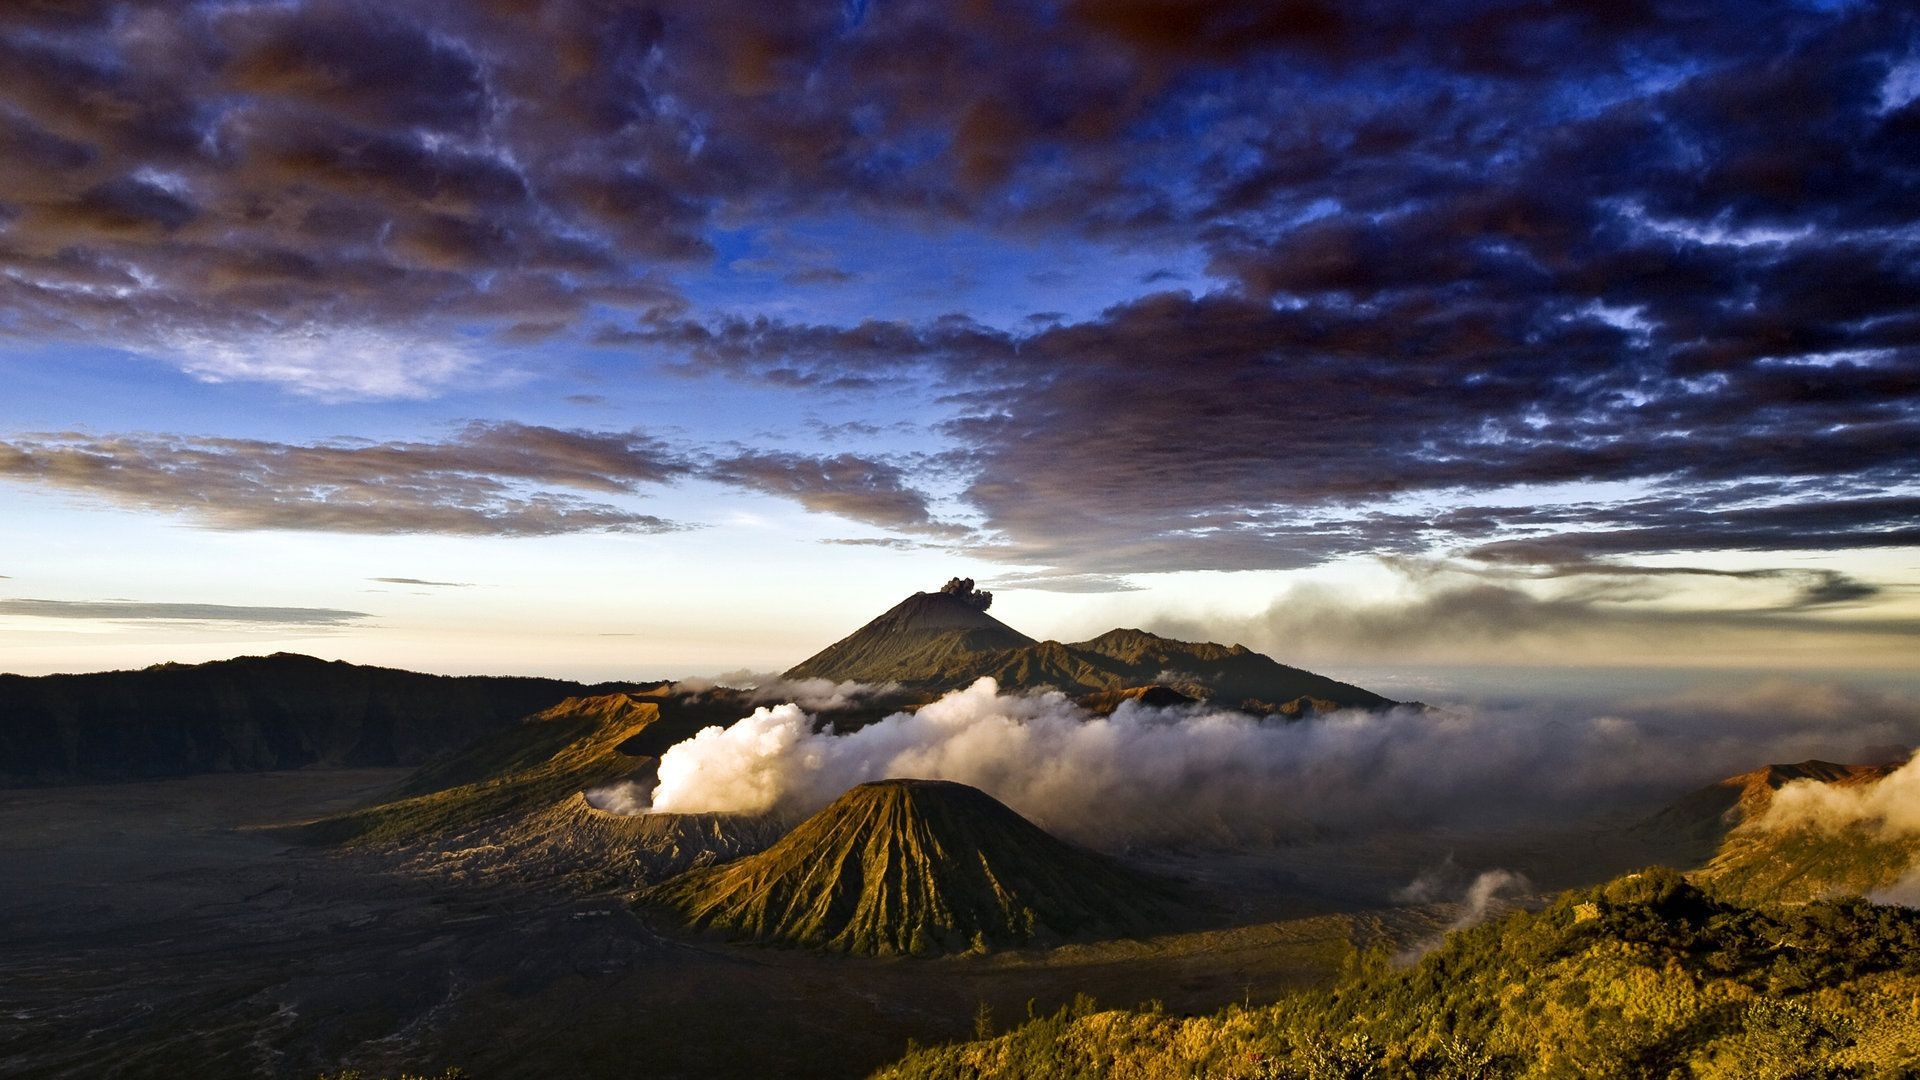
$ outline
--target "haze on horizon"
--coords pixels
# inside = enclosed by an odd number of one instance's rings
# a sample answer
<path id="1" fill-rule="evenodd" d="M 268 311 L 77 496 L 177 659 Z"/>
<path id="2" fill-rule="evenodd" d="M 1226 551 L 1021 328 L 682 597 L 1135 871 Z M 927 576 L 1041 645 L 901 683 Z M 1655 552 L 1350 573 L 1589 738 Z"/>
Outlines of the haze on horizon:
<path id="1" fill-rule="evenodd" d="M 1920 628 L 1920 15 L 1892 2 L 1370 5 L 1139 0 L 961 5 L 864 0 L 753 11 L 703 4 L 73 3 L 7 4 L 0 23 L 0 670 L 81 671 L 284 650 L 425 670 L 621 678 L 786 668 L 909 593 L 967 574 L 998 594 L 994 614 L 1031 635 L 1073 640 L 1119 625 L 1246 644 L 1302 666 L 1716 667 L 1912 675 Z"/>

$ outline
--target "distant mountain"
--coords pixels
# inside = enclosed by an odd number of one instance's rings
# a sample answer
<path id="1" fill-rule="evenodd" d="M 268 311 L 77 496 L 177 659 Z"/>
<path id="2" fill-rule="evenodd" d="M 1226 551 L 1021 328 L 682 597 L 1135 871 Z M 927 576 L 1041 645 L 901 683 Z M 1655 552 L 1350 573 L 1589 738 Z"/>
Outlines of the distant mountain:
<path id="1" fill-rule="evenodd" d="M 980 656 L 1025 650 L 1039 643 L 986 613 L 992 594 L 974 590 L 970 579 L 954 579 L 938 592 L 917 592 L 864 626 L 786 672 L 785 678 L 823 678 L 871 683 L 899 682 L 908 686 L 941 679 L 948 673 L 965 669 Z"/>
<path id="2" fill-rule="evenodd" d="M 721 867 L 690 871 L 650 891 L 647 899 L 679 912 L 692 927 L 719 930 L 740 937 L 856 953 L 924 954 L 1154 928 L 1176 904 L 1169 885 L 1135 873 L 1105 857 L 1061 842 L 978 789 L 947 781 L 895 779 L 857 785 L 767 850 Z"/>
<path id="3" fill-rule="evenodd" d="M 897 684 L 929 695 L 963 687 L 982 677 L 992 677 L 1007 689 L 1054 688 L 1084 699 L 1158 685 L 1193 699 L 1207 699 L 1261 713 L 1299 715 L 1342 708 L 1383 708 L 1396 703 L 1369 691 L 1275 661 L 1244 646 L 1181 642 L 1134 629 L 1115 629 L 1088 641 L 1069 644 L 1034 640 L 987 614 L 992 594 L 978 591 L 970 579 L 954 579 L 937 592 L 914 594 L 863 627 L 788 671 L 786 677 Z"/>
<path id="4" fill-rule="evenodd" d="M 1844 764 L 1812 759 L 1797 763 L 1768 765 L 1712 783 L 1671 803 L 1637 827 L 1639 831 L 1703 848 L 1700 859 L 1708 858 L 1740 824 L 1764 813 L 1775 791 L 1790 782 L 1803 779 L 1847 785 L 1871 782 L 1889 773 L 1892 767 Z"/>
<path id="5" fill-rule="evenodd" d="M 329 766 L 415 765 L 458 748 L 568 697 L 601 689 L 545 678 L 437 676 L 281 653 L 194 665 L 164 664 L 140 670 L 33 677 L 0 674 L 0 784 L 144 778 L 200 773 Z"/>

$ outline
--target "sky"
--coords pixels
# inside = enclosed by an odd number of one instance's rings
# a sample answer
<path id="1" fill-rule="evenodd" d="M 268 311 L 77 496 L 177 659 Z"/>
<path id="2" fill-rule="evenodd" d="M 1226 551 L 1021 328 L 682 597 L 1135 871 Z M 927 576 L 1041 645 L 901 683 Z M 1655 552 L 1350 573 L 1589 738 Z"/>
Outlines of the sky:
<path id="1" fill-rule="evenodd" d="M 1920 24 L 1910 4 L 1476 0 L 1448 4 L 1149 0 L 741 5 L 583 0 L 384 3 L 23 1 L 0 8 L 0 671 L 87 671 L 284 650 L 424 670 L 622 679 L 787 668 L 912 592 L 968 575 L 996 594 L 994 614 L 1032 635 L 1075 641 L 1119 624 L 1247 645 L 1328 672 L 1715 668 L 1911 674 L 1920 651 Z"/>

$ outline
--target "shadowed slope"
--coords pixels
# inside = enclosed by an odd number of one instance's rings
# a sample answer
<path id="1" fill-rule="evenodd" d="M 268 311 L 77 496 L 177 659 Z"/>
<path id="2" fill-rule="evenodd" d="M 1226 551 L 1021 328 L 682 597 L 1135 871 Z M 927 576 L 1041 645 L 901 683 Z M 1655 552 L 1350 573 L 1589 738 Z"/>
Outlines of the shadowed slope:
<path id="1" fill-rule="evenodd" d="M 401 791 L 417 793 L 295 827 L 295 834 L 307 842 L 373 845 L 399 858 L 404 869 L 465 881 L 551 881 L 564 878 L 584 887 L 633 886 L 658 881 L 680 871 L 763 849 L 780 836 L 778 821 L 741 815 L 614 814 L 594 808 L 582 792 L 631 777 L 650 777 L 659 752 L 733 710 L 729 704 L 689 705 L 674 699 L 624 693 L 566 700 L 411 778 Z"/>
<path id="2" fill-rule="evenodd" d="M 1298 715 L 1341 708 L 1383 708 L 1395 702 L 1364 689 L 1279 662 L 1241 645 L 1225 646 L 1209 642 L 1185 642 L 1162 637 L 1136 629 L 1115 629 L 1093 639 L 1065 646 L 1076 653 L 1101 660 L 1112 681 L 1098 689 L 1161 683 L 1190 696 L 1213 698 L 1224 704 L 1240 704 L 1254 711 Z"/>
<path id="3" fill-rule="evenodd" d="M 693 927 L 725 931 L 743 937 L 856 953 L 930 953 L 1153 928 L 1175 907 L 1169 886 L 1058 840 L 978 789 L 947 781 L 895 779 L 859 784 L 766 851 L 725 866 L 689 872 L 651 891 L 650 898 L 680 912 Z"/>
<path id="4" fill-rule="evenodd" d="M 325 766 L 415 765 L 462 747 L 574 694 L 607 689 L 543 678 L 438 676 L 281 653 L 193 665 L 163 664 L 140 670 L 34 677 L 0 674 L 0 783 L 87 781 Z"/>

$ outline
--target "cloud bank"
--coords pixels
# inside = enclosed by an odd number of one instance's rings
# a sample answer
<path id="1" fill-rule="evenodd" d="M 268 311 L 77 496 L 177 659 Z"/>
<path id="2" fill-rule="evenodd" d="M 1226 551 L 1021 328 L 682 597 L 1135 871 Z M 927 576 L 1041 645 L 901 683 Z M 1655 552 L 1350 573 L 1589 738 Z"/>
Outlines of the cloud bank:
<path id="1" fill-rule="evenodd" d="M 932 519 L 925 495 L 909 485 L 899 467 L 885 461 L 846 453 L 820 458 L 797 454 L 735 456 L 718 460 L 698 446 L 675 444 L 641 431 L 594 431 L 505 422 L 473 422 L 442 439 L 375 442 L 347 439 L 304 444 L 233 438 L 139 435 L 99 437 L 67 432 L 0 439 L 0 477 L 96 498 L 130 508 L 182 515 L 205 527 L 227 530 L 278 529 L 375 534 L 426 533 L 457 536 L 542 536 L 586 532 L 663 533 L 689 526 L 605 501 L 606 496 L 641 496 L 671 482 L 699 479 L 790 498 L 808 509 L 887 527 L 952 538 L 968 530 Z"/>
<path id="2" fill-rule="evenodd" d="M 889 777 L 947 778 L 979 787 L 1050 829 L 1095 844 L 1206 842 L 1239 843 L 1333 835 L 1380 825 L 1501 820 L 1544 814 L 1563 820 L 1650 796 L 1667 795 L 1775 760 L 1799 760 L 1818 751 L 1843 758 L 1861 746 L 1920 742 L 1920 711 L 1911 700 L 1789 684 L 1761 688 L 1752 698 L 1644 702 L 1601 715 L 1482 710 L 1351 712 L 1299 723 L 1276 723 L 1202 705 L 1159 709 L 1126 702 L 1109 717 L 1095 717 L 1057 693 L 1005 694 L 985 679 L 910 713 L 900 713 L 844 734 L 822 727 L 797 704 L 762 707 L 730 726 L 707 728 L 663 754 L 650 806 L 660 812 L 810 813 L 856 783 Z"/>
<path id="3" fill-rule="evenodd" d="M 321 627 L 348 625 L 372 617 L 369 613 L 325 608 L 248 606 L 188 603 L 120 601 L 76 601 L 24 598 L 20 599 L 0 599 L 0 614 L 41 618 L 112 621 L 209 622 Z"/>

